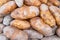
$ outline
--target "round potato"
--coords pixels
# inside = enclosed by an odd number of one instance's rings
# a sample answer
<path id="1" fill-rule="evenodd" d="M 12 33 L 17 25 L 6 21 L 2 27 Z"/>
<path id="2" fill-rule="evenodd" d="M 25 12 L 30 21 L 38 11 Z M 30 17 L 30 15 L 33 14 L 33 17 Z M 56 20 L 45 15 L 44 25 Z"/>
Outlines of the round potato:
<path id="1" fill-rule="evenodd" d="M 10 25 L 16 27 L 20 29 L 26 29 L 30 28 L 30 25 L 28 21 L 18 20 L 13 20 Z"/>
<path id="2" fill-rule="evenodd" d="M 24 6 L 20 8 L 18 8 L 11 13 L 11 17 L 17 19 L 27 19 L 32 18 L 39 15 L 39 9 L 37 7 L 33 6 Z"/>
<path id="3" fill-rule="evenodd" d="M 33 28 L 44 35 L 45 36 L 50 36 L 54 34 L 52 31 L 52 29 L 49 25 L 45 24 L 41 18 L 37 17 L 33 18 L 30 20 L 30 22 L 32 26 L 32 28 Z"/>

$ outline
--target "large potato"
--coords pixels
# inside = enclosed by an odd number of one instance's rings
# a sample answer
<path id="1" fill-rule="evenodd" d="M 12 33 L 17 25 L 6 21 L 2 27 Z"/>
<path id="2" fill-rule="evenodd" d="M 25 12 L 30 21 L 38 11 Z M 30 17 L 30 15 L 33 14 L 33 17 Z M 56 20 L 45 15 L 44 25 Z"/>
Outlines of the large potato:
<path id="1" fill-rule="evenodd" d="M 50 12 L 47 5 L 45 4 L 41 4 L 40 9 L 41 11 L 40 15 L 42 19 L 43 19 L 45 23 L 53 27 L 56 25 L 55 19 L 54 19 L 52 14 Z"/>
<path id="2" fill-rule="evenodd" d="M 49 36 L 53 35 L 52 29 L 49 25 L 45 24 L 41 18 L 37 17 L 33 18 L 30 20 L 32 27 L 33 28 L 44 35 L 45 36 Z"/>
<path id="3" fill-rule="evenodd" d="M 20 29 L 26 29 L 30 28 L 30 25 L 28 21 L 18 20 L 13 20 L 10 25 L 16 27 Z"/>
<path id="4" fill-rule="evenodd" d="M 36 6 L 40 6 L 41 2 L 38 0 L 25 0 L 25 4 L 29 5 L 32 6 L 30 5 Z"/>
<path id="5" fill-rule="evenodd" d="M 15 1 L 10 1 L 0 7 L 0 17 L 4 16 L 4 15 L 8 14 L 12 11 L 17 7 L 15 3 Z"/>
<path id="6" fill-rule="evenodd" d="M 26 19 L 34 17 L 39 15 L 39 9 L 37 7 L 33 6 L 24 6 L 20 8 L 18 8 L 11 13 L 11 17 L 17 19 Z"/>

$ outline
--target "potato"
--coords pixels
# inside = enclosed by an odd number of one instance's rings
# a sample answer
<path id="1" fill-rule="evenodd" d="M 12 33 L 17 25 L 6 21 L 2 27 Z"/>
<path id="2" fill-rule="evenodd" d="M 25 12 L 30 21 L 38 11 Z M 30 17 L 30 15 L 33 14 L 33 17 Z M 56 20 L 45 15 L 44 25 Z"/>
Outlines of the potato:
<path id="1" fill-rule="evenodd" d="M 26 29 L 30 28 L 30 23 L 28 21 L 18 20 L 14 20 L 9 24 L 12 26 L 16 27 L 20 29 Z"/>
<path id="2" fill-rule="evenodd" d="M 0 0 L 0 7 L 4 4 L 8 2 L 10 0 Z"/>
<path id="3" fill-rule="evenodd" d="M 56 0 L 49 0 L 50 2 L 57 6 L 59 6 L 60 5 L 60 1 Z"/>
<path id="4" fill-rule="evenodd" d="M 27 33 L 24 32 L 20 30 L 20 31 L 15 32 L 12 36 L 11 39 L 12 40 L 28 40 L 28 36 Z"/>
<path id="5" fill-rule="evenodd" d="M 55 18 L 58 26 L 59 24 L 60 26 L 60 8 L 57 7 L 52 5 L 52 6 L 49 7 L 49 8 L 51 12 Z"/>
<path id="6" fill-rule="evenodd" d="M 39 15 L 39 9 L 37 7 L 33 6 L 24 6 L 20 8 L 18 8 L 11 13 L 11 17 L 17 19 L 27 19 L 32 18 Z"/>
<path id="7" fill-rule="evenodd" d="M 41 12 L 40 14 L 41 18 L 45 21 L 44 22 L 52 27 L 54 27 L 56 24 L 55 19 L 54 19 L 52 14 L 50 12 L 47 5 L 45 4 L 41 4 L 40 8 Z"/>
<path id="8" fill-rule="evenodd" d="M 15 1 L 10 1 L 0 7 L 0 17 L 5 16 L 5 15 L 10 13 L 12 11 L 17 7 L 15 3 Z"/>
<path id="9" fill-rule="evenodd" d="M 45 24 L 41 18 L 37 17 L 33 18 L 30 20 L 30 21 L 32 28 L 43 34 L 45 36 L 50 36 L 54 34 L 52 31 L 52 29 L 49 25 Z"/>
<path id="10" fill-rule="evenodd" d="M 35 6 L 40 6 L 41 2 L 38 0 L 25 0 L 25 4 L 32 6 L 32 5 Z"/>
<path id="11" fill-rule="evenodd" d="M 49 37 L 45 37 L 40 40 L 60 40 L 60 38 L 56 36 L 51 36 Z"/>
<path id="12" fill-rule="evenodd" d="M 47 0 L 39 0 L 43 3 L 47 3 L 49 1 Z"/>
<path id="13" fill-rule="evenodd" d="M 14 28 L 11 26 L 7 26 L 3 29 L 3 33 L 6 37 L 11 38 L 11 36 L 12 36 L 14 32 L 18 31 L 18 29 Z"/>
<path id="14" fill-rule="evenodd" d="M 26 32 L 28 34 L 29 38 L 35 39 L 39 39 L 43 38 L 43 35 L 40 33 L 34 30 L 30 29 L 26 30 L 23 31 Z"/>
<path id="15" fill-rule="evenodd" d="M 23 5 L 24 0 L 15 0 L 16 3 L 18 7 L 22 7 Z"/>

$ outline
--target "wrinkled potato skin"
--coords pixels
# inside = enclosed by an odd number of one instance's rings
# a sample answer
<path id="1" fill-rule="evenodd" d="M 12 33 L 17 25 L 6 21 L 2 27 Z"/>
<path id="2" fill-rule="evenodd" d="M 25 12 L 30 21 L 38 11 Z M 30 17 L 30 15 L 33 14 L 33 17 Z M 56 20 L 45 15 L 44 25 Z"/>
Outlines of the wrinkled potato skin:
<path id="1" fill-rule="evenodd" d="M 43 3 L 47 3 L 49 1 L 47 0 L 39 0 Z"/>
<path id="2" fill-rule="evenodd" d="M 37 7 L 33 6 L 24 6 L 20 8 L 18 8 L 11 13 L 11 17 L 17 19 L 27 19 L 32 18 L 38 15 L 39 15 L 39 9 Z M 31 12 L 32 9 L 30 8 L 34 8 L 33 12 L 32 10 Z M 38 12 L 37 13 L 37 11 L 38 11 Z"/>
<path id="3" fill-rule="evenodd" d="M 0 16 L 4 16 L 4 15 L 8 14 L 16 8 L 17 6 L 15 3 L 15 1 L 10 1 L 0 7 Z"/>
<path id="4" fill-rule="evenodd" d="M 17 31 L 12 35 L 11 40 L 16 40 L 14 39 L 19 40 L 28 40 L 28 36 L 27 33 L 24 32 L 20 30 L 18 31 Z"/>
<path id="5" fill-rule="evenodd" d="M 28 21 L 16 20 L 14 20 L 11 22 L 11 26 L 18 27 L 16 28 L 22 29 L 26 29 L 30 28 L 30 25 Z"/>
<path id="6" fill-rule="evenodd" d="M 52 30 L 52 29 L 49 25 L 45 24 L 41 18 L 37 17 L 33 18 L 30 20 L 30 22 L 32 26 L 32 28 L 33 28 L 44 35 L 44 36 L 48 36 L 53 35 Z M 49 30 L 49 31 L 48 32 L 48 30 Z"/>
<path id="7" fill-rule="evenodd" d="M 36 6 L 40 6 L 41 2 L 38 0 L 25 0 L 25 4 L 30 5 Z"/>
<path id="8" fill-rule="evenodd" d="M 0 0 L 0 6 L 1 6 L 9 1 L 10 0 Z"/>

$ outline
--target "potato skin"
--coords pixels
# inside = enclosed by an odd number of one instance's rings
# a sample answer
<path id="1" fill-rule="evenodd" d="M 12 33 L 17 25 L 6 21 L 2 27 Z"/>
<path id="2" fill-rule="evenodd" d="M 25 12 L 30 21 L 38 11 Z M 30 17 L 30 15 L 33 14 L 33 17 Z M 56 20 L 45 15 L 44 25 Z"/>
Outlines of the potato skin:
<path id="1" fill-rule="evenodd" d="M 10 1 L 0 7 L 0 17 L 4 16 L 4 15 L 8 14 L 12 11 L 17 7 L 15 3 L 15 1 Z"/>
<path id="2" fill-rule="evenodd" d="M 27 19 L 32 18 L 39 15 L 39 9 L 37 7 L 33 6 L 24 6 L 20 8 L 18 8 L 11 13 L 11 17 L 17 19 Z"/>
<path id="3" fill-rule="evenodd" d="M 37 17 L 33 18 L 30 20 L 30 22 L 31 24 L 33 29 L 34 29 L 41 33 L 45 36 L 49 36 L 53 35 L 52 29 L 49 25 L 45 24 L 41 18 Z"/>
<path id="4" fill-rule="evenodd" d="M 8 2 L 10 0 L 0 0 L 0 7 L 4 4 Z"/>
<path id="5" fill-rule="evenodd" d="M 43 3 L 47 3 L 49 1 L 47 0 L 39 0 Z"/>
<path id="6" fill-rule="evenodd" d="M 26 29 L 30 28 L 30 25 L 28 21 L 17 20 L 13 20 L 10 24 L 12 26 L 16 27 L 20 29 Z"/>
<path id="7" fill-rule="evenodd" d="M 60 25 L 60 8 L 59 8 L 55 6 L 50 6 L 49 8 L 55 19 L 57 23 L 57 25 Z"/>
<path id="8" fill-rule="evenodd" d="M 32 6 L 32 5 L 35 6 L 40 6 L 41 2 L 38 0 L 25 0 L 25 4 Z"/>
<path id="9" fill-rule="evenodd" d="M 52 27 L 54 27 L 56 24 L 55 20 L 53 16 L 50 12 L 47 5 L 45 4 L 41 4 L 40 9 L 41 10 L 40 14 L 41 18 L 45 21 L 44 22 Z"/>
<path id="10" fill-rule="evenodd" d="M 27 33 L 23 32 L 25 31 L 18 30 L 20 31 L 17 31 L 12 35 L 11 40 L 28 40 L 28 36 Z"/>

